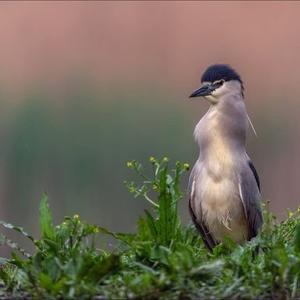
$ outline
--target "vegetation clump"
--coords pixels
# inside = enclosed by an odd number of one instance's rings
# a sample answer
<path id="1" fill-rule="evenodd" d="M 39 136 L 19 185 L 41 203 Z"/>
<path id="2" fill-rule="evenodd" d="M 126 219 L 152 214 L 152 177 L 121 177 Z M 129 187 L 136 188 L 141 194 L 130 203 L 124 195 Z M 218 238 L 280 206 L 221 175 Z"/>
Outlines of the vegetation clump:
<path id="1" fill-rule="evenodd" d="M 229 239 L 215 247 L 212 253 L 206 249 L 194 227 L 181 224 L 178 212 L 178 203 L 183 196 L 180 190 L 180 177 L 189 168 L 188 164 L 177 162 L 174 168 L 170 168 L 168 159 L 164 158 L 160 160 L 150 157 L 151 176 L 146 176 L 140 163 L 133 161 L 127 163 L 128 167 L 134 170 L 142 180 L 138 186 L 133 182 L 125 182 L 129 190 L 135 197 L 143 197 L 151 206 L 137 222 L 137 230 L 135 234 L 115 233 L 96 225 L 92 225 L 80 220 L 79 216 L 66 217 L 62 223 L 55 227 L 45 194 L 40 203 L 40 238 L 36 239 L 27 233 L 20 227 L 0 221 L 2 226 L 16 231 L 31 241 L 34 246 L 34 253 L 30 254 L 1 233 L 1 243 L 12 248 L 11 259 L 1 258 L 0 277 L 2 282 L 1 295 L 5 297 L 43 299 L 114 299 L 118 298 L 141 299 L 183 299 L 208 298 L 213 299 L 236 298 L 242 299 L 257 298 L 263 299 L 276 298 L 293 298 L 300 297 L 300 210 L 289 214 L 285 221 L 278 223 L 273 215 L 264 207 L 264 226 L 259 236 L 241 247 Z M 100 234 L 113 236 L 118 242 L 116 249 L 111 252 L 96 248 L 95 237 Z"/>

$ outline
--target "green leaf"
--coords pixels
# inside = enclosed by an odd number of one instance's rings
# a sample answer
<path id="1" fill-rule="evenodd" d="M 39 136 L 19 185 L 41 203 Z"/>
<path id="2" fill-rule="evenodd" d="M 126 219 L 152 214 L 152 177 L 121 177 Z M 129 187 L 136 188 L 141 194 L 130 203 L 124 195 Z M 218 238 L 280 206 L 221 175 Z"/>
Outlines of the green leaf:
<path id="1" fill-rule="evenodd" d="M 147 228 L 148 226 L 149 231 L 151 234 L 153 239 L 156 240 L 157 238 L 157 234 L 156 223 L 153 217 L 148 210 L 145 210 L 146 218 Z"/>
<path id="2" fill-rule="evenodd" d="M 53 224 L 51 211 L 50 210 L 48 202 L 48 198 L 46 194 L 43 194 L 40 204 L 40 220 L 41 232 L 42 238 L 50 239 L 51 240 L 55 240 L 56 235 L 55 232 L 55 228 Z"/>
<path id="3" fill-rule="evenodd" d="M 226 263 L 222 260 L 216 260 L 210 263 L 205 263 L 201 265 L 198 267 L 192 269 L 189 273 L 192 277 L 193 276 L 210 277 L 215 276 L 221 271 L 225 264 Z"/>
<path id="4" fill-rule="evenodd" d="M 47 290 L 51 290 L 53 283 L 51 278 L 48 274 L 42 273 L 40 273 L 39 276 L 39 282 L 42 288 L 46 289 Z"/>
<path id="5" fill-rule="evenodd" d="M 163 245 L 166 245 L 170 237 L 169 234 L 170 229 L 169 231 L 170 222 L 169 224 L 170 203 L 170 199 L 168 194 L 167 193 L 167 170 L 165 166 L 161 171 L 160 174 L 159 182 L 160 186 L 160 191 L 158 203 L 159 205 L 158 211 L 159 215 L 158 221 L 159 235 L 160 240 Z"/>
<path id="6" fill-rule="evenodd" d="M 118 267 L 120 262 L 119 257 L 118 255 L 112 254 L 106 257 L 99 258 L 99 256 L 97 260 L 94 259 L 93 264 L 89 270 L 88 271 L 88 275 L 87 273 L 88 278 L 94 282 L 98 282 L 102 277 L 106 275 L 110 272 L 114 270 Z"/>
<path id="7" fill-rule="evenodd" d="M 295 233 L 295 243 L 294 241 L 295 250 L 298 252 L 300 252 L 300 223 L 296 226 Z"/>

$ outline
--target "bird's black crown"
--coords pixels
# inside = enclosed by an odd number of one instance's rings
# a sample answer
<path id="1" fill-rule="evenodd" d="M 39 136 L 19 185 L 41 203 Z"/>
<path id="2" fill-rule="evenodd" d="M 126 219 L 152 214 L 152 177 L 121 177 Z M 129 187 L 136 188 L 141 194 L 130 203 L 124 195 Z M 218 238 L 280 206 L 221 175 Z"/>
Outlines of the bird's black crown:
<path id="1" fill-rule="evenodd" d="M 235 70 L 228 65 L 224 64 L 216 64 L 208 67 L 202 76 L 201 81 L 202 82 L 213 82 L 219 80 L 226 80 L 224 81 L 236 80 L 238 81 L 243 85 L 241 78 Z"/>

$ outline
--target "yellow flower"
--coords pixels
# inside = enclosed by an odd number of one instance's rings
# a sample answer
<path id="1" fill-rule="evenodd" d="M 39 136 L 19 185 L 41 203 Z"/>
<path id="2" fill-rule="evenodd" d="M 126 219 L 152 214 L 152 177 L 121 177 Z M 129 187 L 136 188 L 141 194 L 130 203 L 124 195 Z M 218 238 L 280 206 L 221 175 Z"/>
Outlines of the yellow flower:
<path id="1" fill-rule="evenodd" d="M 132 193 L 136 192 L 136 188 L 134 186 L 130 186 L 132 187 L 129 187 L 129 192 Z"/>
<path id="2" fill-rule="evenodd" d="M 149 161 L 153 163 L 154 161 L 155 163 L 155 158 L 152 156 L 150 156 Z"/>
<path id="3" fill-rule="evenodd" d="M 188 163 L 184 163 L 183 165 L 184 169 L 189 170 L 190 166 Z"/>

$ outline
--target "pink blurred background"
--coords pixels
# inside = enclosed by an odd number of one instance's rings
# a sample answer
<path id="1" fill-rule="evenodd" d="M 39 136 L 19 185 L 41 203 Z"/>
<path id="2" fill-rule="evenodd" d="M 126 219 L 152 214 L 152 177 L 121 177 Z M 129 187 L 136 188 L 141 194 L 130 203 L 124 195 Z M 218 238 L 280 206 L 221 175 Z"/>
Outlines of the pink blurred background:
<path id="1" fill-rule="evenodd" d="M 180 92 L 183 88 L 188 88 L 198 81 L 199 74 L 208 64 L 220 61 L 231 63 L 241 72 L 251 94 L 255 90 L 263 96 L 270 96 L 274 88 L 286 89 L 295 92 L 299 83 L 297 61 L 300 48 L 299 31 L 299 14 L 300 4 L 296 2 L 214 2 L 137 2 L 133 1 L 99 2 L 24 2 L 1 2 L 1 26 L 0 30 L 1 42 L 1 80 L 7 87 L 20 89 L 38 82 L 58 85 L 74 72 L 83 72 L 91 78 L 101 82 L 147 80 L 157 80 L 163 85 L 169 84 Z"/>
<path id="2" fill-rule="evenodd" d="M 36 231 L 37 200 L 42 191 L 48 191 L 57 218 L 76 212 L 81 213 L 87 219 L 117 230 L 133 230 L 136 216 L 140 214 L 145 205 L 129 196 L 122 186 L 122 180 L 130 174 L 120 170 L 125 169 L 125 160 L 135 158 L 146 161 L 149 155 L 169 154 L 193 164 L 197 156 L 197 149 L 192 136 L 193 128 L 208 107 L 202 102 L 190 102 L 187 97 L 199 84 L 201 74 L 208 65 L 215 63 L 227 63 L 233 66 L 241 75 L 246 87 L 246 103 L 258 134 L 257 139 L 249 132 L 249 151 L 260 174 L 264 197 L 271 201 L 271 208 L 282 218 L 288 208 L 295 209 L 300 203 L 299 165 L 300 62 L 300 2 L 238 2 L 188 2 L 83 2 L 22 2 L 0 2 L 0 82 L 2 117 L 1 128 L 3 145 L 0 171 L 1 187 L 0 195 L 2 209 L 0 217 Z M 73 103 L 72 96 L 81 85 L 92 90 L 92 98 L 99 110 L 109 109 L 104 119 L 96 114 L 90 117 L 93 108 L 86 109 L 87 120 L 93 119 L 93 138 L 80 144 L 80 138 L 89 135 L 89 128 L 80 136 L 73 132 L 70 139 L 78 139 L 78 145 L 64 146 L 52 156 L 52 150 L 47 155 L 39 148 L 31 153 L 31 143 L 26 142 L 27 131 L 23 132 L 22 122 L 18 123 L 24 110 L 47 103 L 53 110 L 49 124 L 60 122 L 56 132 L 60 133 L 74 124 L 68 119 Z M 34 113 L 30 117 L 36 130 L 34 138 L 49 143 L 49 149 L 58 149 L 70 135 L 66 132 L 59 142 L 52 140 L 53 132 L 49 129 L 49 135 L 39 132 L 39 120 Z M 84 143 L 87 152 L 83 156 L 93 158 L 88 164 L 84 158 L 78 169 L 67 169 L 71 163 L 77 166 L 79 151 Z M 90 175 L 82 181 L 79 190 L 77 181 L 68 180 L 73 173 L 82 168 Z M 70 162 L 65 164 L 61 155 L 65 149 L 75 154 Z M 73 121 L 79 129 L 86 125 L 85 118 L 78 123 L 75 113 Z M 78 111 L 78 117 L 90 102 L 83 100 Z M 36 154 L 41 157 L 34 170 L 30 169 Z M 95 160 L 98 164 L 93 174 L 89 174 L 89 163 L 92 167 Z M 182 208 L 184 220 L 189 221 L 184 201 Z M 30 95 L 36 95 L 35 105 L 29 101 Z M 115 120 L 124 117 L 124 122 L 115 124 Z M 140 138 L 134 138 L 138 126 Z M 30 159 L 22 157 L 30 152 Z M 97 139 L 97 148 L 91 148 Z M 18 191 L 26 191 L 25 197 Z M 25 188 L 21 186 L 26 179 Z"/>

